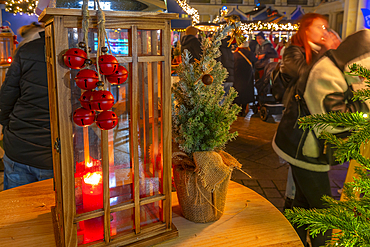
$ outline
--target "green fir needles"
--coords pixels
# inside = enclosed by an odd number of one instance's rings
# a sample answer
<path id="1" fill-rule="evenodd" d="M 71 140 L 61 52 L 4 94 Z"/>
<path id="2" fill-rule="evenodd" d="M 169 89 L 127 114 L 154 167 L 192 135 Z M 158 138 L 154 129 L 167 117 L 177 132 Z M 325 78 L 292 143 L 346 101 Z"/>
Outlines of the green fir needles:
<path id="1" fill-rule="evenodd" d="M 370 125 L 368 113 L 332 113 L 307 116 L 300 119 L 299 123 L 302 128 L 317 128 L 323 130 L 320 136 L 330 143 L 335 145 L 337 149 L 334 155 L 338 161 L 342 162 L 354 159 L 362 166 L 355 168 L 356 173 L 356 177 L 353 182 L 345 183 L 343 189 L 345 201 L 338 201 L 328 196 L 322 197 L 328 208 L 322 209 L 313 209 L 309 210 L 298 208 L 291 210 L 286 210 L 285 215 L 290 222 L 299 226 L 307 225 L 311 235 L 323 234 L 330 229 L 337 229 L 340 231 L 333 235 L 332 240 L 327 242 L 326 246 L 364 247 L 370 245 L 370 180 L 369 176 L 370 164 L 370 159 L 362 155 L 365 146 L 369 145 L 370 135 Z M 368 85 L 370 77 L 370 70 L 356 64 L 349 66 L 350 72 L 346 74 L 363 77 Z M 346 128 L 351 130 L 351 135 L 346 139 L 340 139 L 330 133 L 326 132 L 327 128 L 335 128 L 337 127 Z M 368 87 L 354 93 L 354 99 L 357 100 L 365 101 L 370 99 L 370 89 Z"/>
<path id="2" fill-rule="evenodd" d="M 230 126 L 237 118 L 237 114 L 241 108 L 232 102 L 238 93 L 232 87 L 226 97 L 223 87 L 223 83 L 227 75 L 227 70 L 222 66 L 221 62 L 214 60 L 221 55 L 219 48 L 221 44 L 221 40 L 226 37 L 227 33 L 233 28 L 229 25 L 216 31 L 210 40 L 202 35 L 202 52 L 200 61 L 190 62 L 191 56 L 186 49 L 182 55 L 182 62 L 179 66 L 178 73 L 180 81 L 172 85 L 172 124 L 174 141 L 178 144 L 180 149 L 189 155 L 197 151 L 210 151 L 222 149 L 228 141 L 236 138 L 238 132 L 230 133 Z M 203 75 L 209 75 L 213 77 L 213 82 L 209 85 L 205 85 L 202 80 Z"/>

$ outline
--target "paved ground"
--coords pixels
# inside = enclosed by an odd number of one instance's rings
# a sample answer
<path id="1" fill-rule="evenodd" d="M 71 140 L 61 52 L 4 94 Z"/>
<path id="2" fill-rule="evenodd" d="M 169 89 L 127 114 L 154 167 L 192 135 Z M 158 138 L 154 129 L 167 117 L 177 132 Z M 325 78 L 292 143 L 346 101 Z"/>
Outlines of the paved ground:
<path id="1" fill-rule="evenodd" d="M 251 179 L 241 172 L 237 170 L 233 171 L 232 180 L 244 185 L 254 190 L 266 198 L 280 210 L 283 208 L 288 168 L 288 164 L 276 155 L 271 146 L 271 141 L 277 128 L 281 115 L 272 116 L 265 122 L 260 119 L 258 114 L 253 115 L 251 110 L 245 118 L 239 117 L 237 121 L 232 126 L 232 131 L 238 131 L 239 135 L 237 139 L 227 144 L 226 151 L 239 160 L 243 165 L 242 169 L 252 176 Z M 338 200 L 340 196 L 337 190 L 341 188 L 346 175 L 347 166 L 335 166 L 329 173 L 331 181 L 332 191 L 333 196 Z M 3 188 L 3 172 L 0 172 L 0 192 Z"/>

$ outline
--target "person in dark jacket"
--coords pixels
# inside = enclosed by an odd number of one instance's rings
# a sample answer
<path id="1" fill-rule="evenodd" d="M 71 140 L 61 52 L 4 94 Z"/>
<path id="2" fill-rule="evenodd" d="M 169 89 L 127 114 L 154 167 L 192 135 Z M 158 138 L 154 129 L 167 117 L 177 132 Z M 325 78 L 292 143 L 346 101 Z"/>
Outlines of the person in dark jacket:
<path id="1" fill-rule="evenodd" d="M 53 171 L 51 137 L 49 109 L 48 90 L 47 72 L 45 56 L 45 33 L 40 25 L 32 24 L 22 29 L 28 31 L 23 34 L 28 42 L 19 47 L 9 68 L 0 91 L 0 122 L 4 128 L 4 137 L 3 141 L 5 153 L 4 158 L 4 190 L 53 177 Z"/>
<path id="2" fill-rule="evenodd" d="M 254 53 L 249 49 L 247 42 L 244 42 L 235 50 L 234 55 L 234 82 L 233 86 L 238 93 L 238 96 L 234 99 L 234 103 L 235 103 L 242 107 L 242 112 L 241 110 L 240 116 L 245 117 L 248 112 L 248 104 L 255 101 L 254 94 L 254 64 L 257 60 Z"/>
<path id="3" fill-rule="evenodd" d="M 264 72 L 264 69 L 268 63 L 269 63 L 271 58 L 275 58 L 279 57 L 277 52 L 270 41 L 265 39 L 265 35 L 261 30 L 256 36 L 256 40 L 258 44 L 257 44 L 255 53 L 258 60 L 255 65 L 256 73 L 256 79 L 258 79 L 262 77 Z"/>
<path id="4" fill-rule="evenodd" d="M 368 112 L 368 106 L 364 103 L 352 101 L 352 85 L 364 86 L 363 82 L 357 78 L 344 75 L 345 68 L 352 62 L 357 62 L 363 65 L 370 66 L 370 58 L 362 54 L 369 54 L 370 50 L 366 40 L 370 41 L 370 31 L 367 30 L 367 35 L 359 35 L 355 37 L 349 37 L 338 47 L 340 41 L 327 31 L 327 22 L 324 16 L 312 12 L 303 16 L 300 22 L 300 28 L 292 40 L 292 45 L 288 47 L 284 53 L 281 70 L 292 78 L 291 90 L 287 90 L 286 108 L 272 143 L 273 148 L 276 153 L 290 164 L 296 190 L 292 206 L 306 209 L 325 208 L 322 199 L 323 195 L 332 196 L 328 174 L 330 167 L 329 157 L 325 155 L 324 146 L 317 138 L 322 130 L 315 129 L 302 131 L 297 123 L 299 118 L 307 115 L 328 113 L 334 111 L 348 112 L 359 111 Z M 324 246 L 326 240 L 330 238 L 331 231 L 327 231 L 324 236 L 320 234 L 311 239 L 312 247 Z M 307 233 L 306 226 L 294 226 L 304 245 L 306 245 Z M 341 133 L 345 130 L 339 128 L 325 129 L 333 133 Z"/>
<path id="5" fill-rule="evenodd" d="M 255 53 L 257 44 L 258 44 L 256 40 L 257 39 L 253 39 L 249 41 L 249 45 L 248 46 L 253 53 Z"/>
<path id="6" fill-rule="evenodd" d="M 216 61 L 220 61 L 225 68 L 227 69 L 228 75 L 225 79 L 224 83 L 224 87 L 225 95 L 227 95 L 230 89 L 233 85 L 234 79 L 234 56 L 232 51 L 231 44 L 229 47 L 229 42 L 231 38 L 232 37 L 228 36 L 227 37 L 223 39 L 221 45 L 219 49 L 221 53 L 221 56 L 216 59 Z"/>
<path id="7" fill-rule="evenodd" d="M 201 44 L 198 38 L 197 39 L 198 30 L 197 28 L 190 26 L 188 26 L 185 31 L 185 35 L 181 38 L 181 53 L 183 53 L 185 49 L 189 51 L 192 56 L 190 60 L 191 63 L 194 62 L 194 59 L 200 60 L 201 52 Z"/>

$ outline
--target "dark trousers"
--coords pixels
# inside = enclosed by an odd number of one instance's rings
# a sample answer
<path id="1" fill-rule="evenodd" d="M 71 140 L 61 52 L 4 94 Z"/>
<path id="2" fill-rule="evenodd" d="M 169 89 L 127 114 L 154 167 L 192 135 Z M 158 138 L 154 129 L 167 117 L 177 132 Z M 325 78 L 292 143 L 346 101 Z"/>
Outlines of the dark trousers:
<path id="1" fill-rule="evenodd" d="M 311 171 L 297 167 L 298 166 L 291 165 L 293 177 L 295 184 L 296 188 L 296 192 L 295 197 L 293 201 L 293 207 L 298 207 L 308 209 L 315 208 L 320 209 L 325 207 L 321 198 L 325 195 L 331 196 L 330 182 L 329 179 L 328 172 L 317 172 Z M 325 241 L 331 238 L 331 230 L 325 233 L 324 235 L 320 234 L 316 237 L 311 239 L 312 247 L 316 247 L 325 245 Z M 306 231 L 307 225 L 297 228 L 295 225 L 294 227 L 305 247 L 306 246 L 307 230 Z"/>

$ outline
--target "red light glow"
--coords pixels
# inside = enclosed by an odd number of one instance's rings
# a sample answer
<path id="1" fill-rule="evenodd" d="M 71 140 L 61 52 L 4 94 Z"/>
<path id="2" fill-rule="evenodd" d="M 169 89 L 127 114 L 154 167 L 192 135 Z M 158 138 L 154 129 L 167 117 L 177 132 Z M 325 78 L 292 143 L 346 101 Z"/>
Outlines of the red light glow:
<path id="1" fill-rule="evenodd" d="M 8 63 L 12 63 L 12 57 L 8 57 L 7 60 Z"/>

